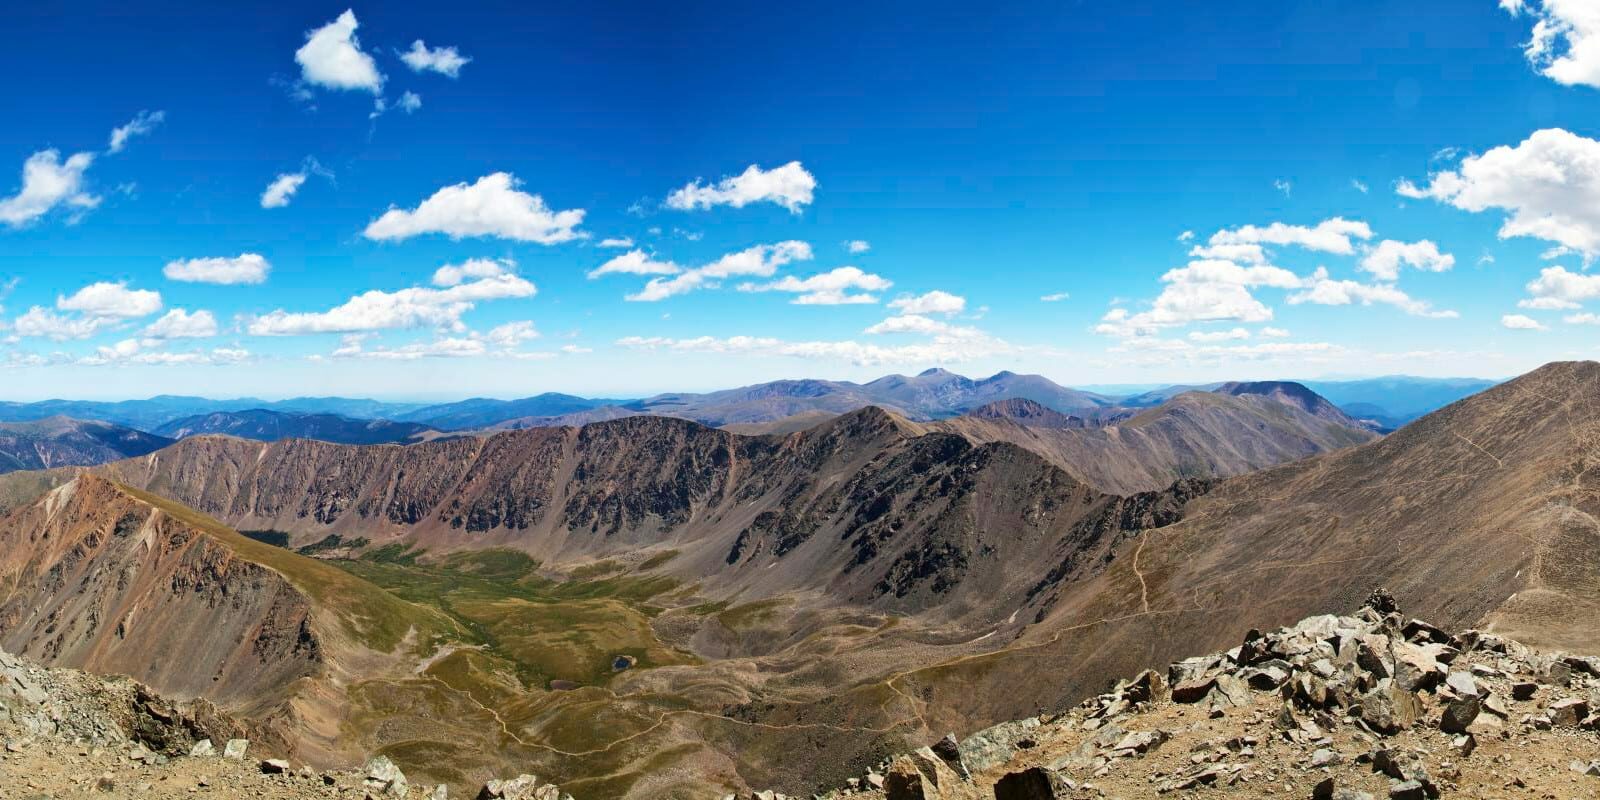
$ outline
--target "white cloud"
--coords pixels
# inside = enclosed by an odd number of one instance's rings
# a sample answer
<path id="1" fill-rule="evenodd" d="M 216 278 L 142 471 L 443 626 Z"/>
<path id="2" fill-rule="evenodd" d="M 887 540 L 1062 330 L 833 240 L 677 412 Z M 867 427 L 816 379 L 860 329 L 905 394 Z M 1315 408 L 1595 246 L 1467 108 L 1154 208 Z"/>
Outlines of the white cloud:
<path id="1" fill-rule="evenodd" d="M 173 309 L 143 330 L 142 336 L 159 339 L 194 338 L 206 338 L 216 336 L 219 330 L 217 321 L 210 311 L 203 310 L 191 313 L 183 309 Z"/>
<path id="2" fill-rule="evenodd" d="M 1352 188 L 1363 194 L 1369 193 L 1370 187 L 1365 183 L 1358 179 L 1352 179 L 1351 184 Z"/>
<path id="3" fill-rule="evenodd" d="M 1564 323 L 1578 325 L 1600 325 L 1600 315 L 1592 313 L 1581 313 L 1565 316 L 1563 319 Z"/>
<path id="4" fill-rule="evenodd" d="M 1530 330 L 1543 331 L 1548 330 L 1545 325 L 1527 316 L 1518 314 L 1508 314 L 1502 316 L 1501 323 L 1504 328 L 1515 330 Z"/>
<path id="5" fill-rule="evenodd" d="M 771 245 L 759 245 L 726 255 L 708 265 L 684 271 L 670 278 L 657 277 L 651 280 L 639 292 L 625 296 L 626 300 L 640 302 L 654 302 L 702 288 L 715 288 L 722 279 L 738 276 L 771 277 L 779 267 L 795 261 L 809 260 L 813 257 L 811 247 L 806 242 L 790 240 Z"/>
<path id="6" fill-rule="evenodd" d="M 265 282 L 272 266 L 264 256 L 254 253 L 243 253 L 235 257 L 214 257 L 171 261 L 164 266 L 163 273 L 169 280 L 224 285 L 257 284 Z"/>
<path id="7" fill-rule="evenodd" d="M 1245 264 L 1267 264 L 1267 253 L 1261 244 L 1224 244 L 1196 245 L 1190 249 L 1189 256 L 1200 259 L 1227 261 Z"/>
<path id="8" fill-rule="evenodd" d="M 513 273 L 517 263 L 510 259 L 480 259 L 468 259 L 460 264 L 445 265 L 436 270 L 432 277 L 433 284 L 442 287 L 452 287 L 457 286 L 470 279 L 496 278 Z"/>
<path id="9" fill-rule="evenodd" d="M 1283 193 L 1287 197 L 1292 197 L 1292 184 L 1290 181 L 1283 179 L 1276 179 L 1273 184 L 1274 188 Z"/>
<path id="10" fill-rule="evenodd" d="M 1295 305 L 1306 303 L 1335 306 L 1358 303 L 1365 306 L 1377 304 L 1393 306 L 1410 315 L 1438 319 L 1458 318 L 1459 314 L 1454 311 L 1435 311 L 1428 302 L 1414 299 L 1398 288 L 1385 284 L 1363 284 L 1355 281 L 1330 279 L 1325 268 L 1318 268 L 1314 275 L 1306 281 L 1304 290 L 1289 296 L 1288 302 Z"/>
<path id="11" fill-rule="evenodd" d="M 860 366 L 878 366 L 886 364 L 929 364 L 956 363 L 1016 351 L 1013 347 L 1000 340 L 987 337 L 976 339 L 955 339 L 895 346 L 866 344 L 852 340 L 822 341 L 789 341 L 767 337 L 738 336 L 719 338 L 707 336 L 689 339 L 632 336 L 617 340 L 616 345 L 631 349 L 654 350 L 732 355 L 781 356 L 807 359 L 840 360 Z"/>
<path id="12" fill-rule="evenodd" d="M 422 101 L 421 96 L 411 91 L 405 91 L 398 102 L 398 107 L 406 113 L 409 114 L 421 109 L 422 105 Z"/>
<path id="13" fill-rule="evenodd" d="M 61 162 L 59 151 L 52 149 L 35 153 L 25 161 L 22 172 L 21 186 L 16 195 L 0 199 L 0 222 L 15 227 L 27 225 L 59 207 L 82 210 L 94 208 L 100 203 L 100 198 L 84 190 L 84 173 L 94 161 L 93 153 L 77 153 Z"/>
<path id="14" fill-rule="evenodd" d="M 1408 243 L 1392 240 L 1384 240 L 1368 251 L 1360 263 L 1359 268 L 1372 274 L 1379 280 L 1392 281 L 1397 280 L 1402 266 L 1407 265 L 1426 271 L 1441 272 L 1450 270 L 1456 261 L 1453 255 L 1441 253 L 1435 243 L 1429 240 Z"/>
<path id="15" fill-rule="evenodd" d="M 1197 237 L 1193 230 L 1184 230 L 1176 237 L 1178 242 L 1185 243 L 1192 241 Z"/>
<path id="16" fill-rule="evenodd" d="M 933 290 L 918 296 L 910 296 L 898 298 L 890 302 L 889 306 L 902 314 L 911 315 L 942 314 L 949 315 L 960 313 L 965 310 L 966 302 L 964 297 L 940 290 Z"/>
<path id="17" fill-rule="evenodd" d="M 757 165 L 750 165 L 741 175 L 724 178 L 715 184 L 703 185 L 697 180 L 669 194 L 666 201 L 668 207 L 680 210 L 704 209 L 725 204 L 737 208 L 758 202 L 771 202 L 782 206 L 794 213 L 799 213 L 802 207 L 811 203 L 817 183 L 814 177 L 796 160 L 771 170 L 763 170 Z"/>
<path id="18" fill-rule="evenodd" d="M 381 92 L 384 79 L 371 56 L 362 51 L 354 34 L 359 24 L 352 10 L 346 10 L 336 20 L 308 33 L 306 43 L 295 52 L 295 60 L 301 67 L 303 80 L 311 84 L 337 90 L 364 90 L 377 94 Z"/>
<path id="19" fill-rule="evenodd" d="M 630 237 L 612 237 L 603 239 L 595 246 L 602 248 L 631 248 L 634 244 L 634 240 Z"/>
<path id="20" fill-rule="evenodd" d="M 402 60 L 413 72 L 433 71 L 451 78 L 457 78 L 462 67 L 472 60 L 468 57 L 462 56 L 455 47 L 446 47 L 428 48 L 422 39 L 413 42 L 411 49 L 400 54 Z"/>
<path id="21" fill-rule="evenodd" d="M 1575 309 L 1582 303 L 1600 298 L 1600 276 L 1572 272 L 1559 265 L 1542 269 L 1538 277 L 1525 286 L 1531 297 L 1518 304 L 1522 307 L 1536 309 Z"/>
<path id="22" fill-rule="evenodd" d="M 539 338 L 540 334 L 531 321 L 518 321 L 500 325 L 490 330 L 483 338 L 491 345 L 503 348 L 512 348 L 524 342 Z"/>
<path id="23" fill-rule="evenodd" d="M 1196 322 L 1264 322 L 1272 319 L 1273 311 L 1255 298 L 1249 290 L 1255 287 L 1290 289 L 1301 286 L 1301 279 L 1290 271 L 1270 265 L 1241 265 L 1228 260 L 1202 259 L 1169 271 L 1160 278 L 1166 285 L 1149 310 L 1136 313 L 1120 308 L 1111 309 L 1094 329 L 1099 334 L 1123 337 L 1151 335 L 1161 328 L 1181 326 Z"/>
<path id="24" fill-rule="evenodd" d="M 1265 327 L 1259 330 L 1259 336 L 1263 338 L 1288 338 L 1292 335 L 1288 330 L 1274 327 Z"/>
<path id="25" fill-rule="evenodd" d="M 262 208 L 278 208 L 287 206 L 293 196 L 307 179 L 307 175 L 302 172 L 280 174 L 271 182 L 260 198 L 260 204 Z"/>
<path id="26" fill-rule="evenodd" d="M 1189 339 L 1198 342 L 1214 342 L 1244 340 L 1249 339 L 1251 335 L 1248 329 L 1237 327 L 1230 330 L 1218 331 L 1194 331 L 1189 334 Z"/>
<path id="27" fill-rule="evenodd" d="M 83 317 L 71 317 L 60 315 L 40 306 L 35 306 L 15 320 L 11 327 L 14 335 L 25 338 L 30 337 L 48 338 L 57 341 L 88 339 L 115 321 L 107 318 Z"/>
<path id="28" fill-rule="evenodd" d="M 745 283 L 738 290 L 749 292 L 781 291 L 799 294 L 791 303 L 802 305 L 824 305 L 869 304 L 878 302 L 877 296 L 870 294 L 852 293 L 852 289 L 862 292 L 874 292 L 886 290 L 892 286 L 891 281 L 853 266 L 843 266 L 830 271 L 802 279 L 794 276 L 786 276 L 780 280 L 764 284 Z"/>
<path id="29" fill-rule="evenodd" d="M 582 209 L 551 211 L 540 196 L 518 191 L 516 179 L 508 173 L 498 172 L 481 178 L 473 184 L 461 183 L 441 188 L 411 212 L 393 207 L 366 227 L 365 237 L 376 240 L 396 240 L 429 233 L 442 233 L 454 239 L 488 236 L 547 244 L 569 241 L 586 235 L 576 230 L 586 214 Z"/>
<path id="30" fill-rule="evenodd" d="M 612 258 L 600 266 L 588 272 L 586 277 L 593 279 L 610 274 L 655 275 L 674 275 L 683 272 L 683 268 L 673 262 L 657 260 L 645 251 L 636 249 Z"/>
<path id="31" fill-rule="evenodd" d="M 1581 85 L 1600 89 L 1600 11 L 1591 0 L 1501 0 L 1500 7 L 1517 16 L 1526 11 L 1535 20 L 1530 39 L 1523 48 L 1529 62 L 1545 76 L 1563 85 Z"/>
<path id="32" fill-rule="evenodd" d="M 416 287 L 395 291 L 369 290 L 326 312 L 289 312 L 280 309 L 250 321 L 248 331 L 254 335 L 296 335 L 320 333 L 346 333 L 431 326 L 456 331 L 466 330 L 460 318 L 479 302 L 501 299 L 533 297 L 537 290 L 532 283 L 514 274 L 503 273 L 440 289 Z"/>
<path id="33" fill-rule="evenodd" d="M 1044 295 L 1039 298 L 1041 302 L 1058 302 L 1066 300 L 1070 298 L 1070 293 L 1065 291 Z"/>
<path id="34" fill-rule="evenodd" d="M 128 319 L 151 315 L 161 310 L 163 304 L 159 292 L 147 290 L 129 290 L 125 283 L 99 282 L 84 287 L 71 295 L 58 297 L 56 305 L 60 310 L 81 312 L 84 316 L 112 319 Z"/>
<path id="35" fill-rule="evenodd" d="M 1211 245 L 1261 244 L 1292 245 L 1316 251 L 1345 255 L 1353 254 L 1355 250 L 1352 239 L 1366 240 L 1374 236 L 1367 223 L 1339 218 L 1333 218 L 1310 227 L 1275 222 L 1265 227 L 1246 225 L 1234 229 L 1219 231 L 1209 239 Z"/>
<path id="36" fill-rule="evenodd" d="M 78 359 L 74 363 L 90 366 L 103 366 L 125 364 L 169 366 L 178 365 L 223 364 L 238 363 L 249 358 L 249 351 L 232 348 L 217 348 L 210 351 L 197 350 L 185 352 L 170 352 L 159 349 L 163 342 L 151 340 L 126 339 L 109 346 L 97 347 L 95 354 Z"/>
<path id="37" fill-rule="evenodd" d="M 1466 157 L 1456 169 L 1434 173 L 1425 187 L 1402 181 L 1396 189 L 1400 195 L 1413 198 L 1430 198 L 1476 214 L 1494 207 L 1509 212 L 1499 231 L 1500 238 L 1533 237 L 1569 247 L 1592 259 L 1600 254 L 1600 143 L 1557 128 L 1537 131 L 1517 146 L 1499 146 L 1479 155 Z"/>
<path id="38" fill-rule="evenodd" d="M 559 349 L 563 352 L 570 354 L 585 354 L 593 352 L 592 348 L 585 347 L 577 345 L 570 344 L 564 345 Z"/>
<path id="39" fill-rule="evenodd" d="M 130 122 L 125 125 L 114 128 L 109 138 L 109 153 L 121 153 L 130 137 L 148 134 L 164 121 L 164 112 L 159 110 L 154 112 L 146 111 L 140 111 Z"/>
<path id="40" fill-rule="evenodd" d="M 859 254 L 868 252 L 871 248 L 870 243 L 864 240 L 850 240 L 845 243 L 845 249 L 852 254 Z"/>

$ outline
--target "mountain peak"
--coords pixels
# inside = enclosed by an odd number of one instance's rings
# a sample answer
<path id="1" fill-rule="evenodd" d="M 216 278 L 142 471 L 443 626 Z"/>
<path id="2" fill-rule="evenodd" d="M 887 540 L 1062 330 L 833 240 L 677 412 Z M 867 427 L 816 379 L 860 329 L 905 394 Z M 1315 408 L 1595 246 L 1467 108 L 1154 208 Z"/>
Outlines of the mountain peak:
<path id="1" fill-rule="evenodd" d="M 923 371 L 916 376 L 918 377 L 954 377 L 956 374 L 940 367 L 934 367 Z"/>

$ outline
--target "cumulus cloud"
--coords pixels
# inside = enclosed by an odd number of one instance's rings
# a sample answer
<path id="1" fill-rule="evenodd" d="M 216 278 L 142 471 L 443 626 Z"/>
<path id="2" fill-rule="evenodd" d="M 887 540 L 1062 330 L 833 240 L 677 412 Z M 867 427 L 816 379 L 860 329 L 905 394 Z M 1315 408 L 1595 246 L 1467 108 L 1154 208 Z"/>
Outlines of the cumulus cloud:
<path id="1" fill-rule="evenodd" d="M 433 284 L 442 287 L 455 287 L 469 280 L 501 277 L 515 272 L 516 262 L 510 259 L 471 259 L 457 264 L 445 265 L 436 270 L 432 277 Z"/>
<path id="2" fill-rule="evenodd" d="M 700 289 L 718 287 L 722 279 L 740 276 L 771 277 L 778 268 L 792 262 L 810 260 L 813 256 L 811 246 L 805 242 L 792 240 L 769 245 L 759 245 L 726 255 L 707 265 L 683 271 L 669 278 L 661 277 L 653 278 L 639 292 L 625 296 L 626 300 L 638 302 L 653 302 Z"/>
<path id="3" fill-rule="evenodd" d="M 1325 268 L 1318 268 L 1314 275 L 1306 281 L 1304 289 L 1288 297 L 1289 304 L 1301 304 L 1306 303 L 1335 306 L 1357 304 L 1368 306 L 1376 304 L 1393 306 L 1410 315 L 1438 319 L 1455 318 L 1460 315 L 1454 311 L 1433 309 L 1430 303 L 1412 298 L 1400 289 L 1388 284 L 1363 284 L 1356 281 L 1331 279 Z"/>
<path id="4" fill-rule="evenodd" d="M 886 290 L 892 286 L 891 281 L 853 266 L 845 266 L 802 279 L 794 276 L 786 276 L 779 280 L 763 284 L 747 283 L 740 286 L 739 291 L 754 292 L 777 291 L 795 293 L 799 295 L 791 303 L 802 305 L 824 305 L 869 304 L 878 302 L 878 296 L 866 293 Z"/>
<path id="5" fill-rule="evenodd" d="M 1351 184 L 1352 188 L 1363 194 L 1369 193 L 1370 187 L 1365 183 L 1358 179 L 1352 179 Z"/>
<path id="6" fill-rule="evenodd" d="M 850 240 L 845 243 L 845 249 L 852 254 L 859 254 L 868 252 L 871 248 L 870 242 L 863 240 Z"/>
<path id="7" fill-rule="evenodd" d="M 1563 85 L 1580 85 L 1600 89 L 1600 12 L 1590 0 L 1501 0 L 1500 6 L 1514 15 L 1529 14 L 1534 20 L 1531 37 L 1524 47 L 1524 53 L 1531 65 L 1543 75 Z"/>
<path id="8" fill-rule="evenodd" d="M 164 111 L 141 111 L 127 124 L 113 129 L 109 139 L 109 153 L 118 153 L 122 151 L 131 137 L 148 134 L 163 122 L 165 117 Z"/>
<path id="9" fill-rule="evenodd" d="M 1525 285 L 1530 297 L 1518 303 L 1521 307 L 1533 309 L 1575 309 L 1582 303 L 1600 298 L 1600 276 L 1572 272 L 1559 265 L 1542 269 L 1539 276 Z"/>
<path id="10" fill-rule="evenodd" d="M 631 248 L 634 244 L 634 240 L 630 237 L 609 237 L 601 240 L 596 246 L 602 248 Z"/>
<path id="11" fill-rule="evenodd" d="M 1264 322 L 1272 319 L 1273 311 L 1253 296 L 1250 289 L 1257 287 L 1291 289 L 1301 286 L 1300 278 L 1288 270 L 1264 264 L 1244 265 L 1217 259 L 1201 259 L 1167 272 L 1160 279 L 1166 285 L 1148 310 L 1136 313 L 1123 308 L 1112 308 L 1094 329 L 1099 334 L 1123 337 L 1152 335 L 1161 328 L 1178 327 L 1197 322 Z"/>
<path id="12" fill-rule="evenodd" d="M 57 341 L 78 340 L 90 338 L 115 321 L 105 318 L 60 315 L 41 306 L 33 306 L 29 311 L 16 319 L 10 327 L 14 335 L 23 338 L 31 337 L 46 338 Z"/>
<path id="13" fill-rule="evenodd" d="M 503 272 L 497 275 L 463 282 L 444 288 L 413 287 L 396 291 L 370 290 L 324 312 L 290 312 L 280 309 L 250 321 L 247 328 L 252 335 L 296 335 L 322 333 L 353 333 L 386 329 L 404 329 L 430 326 L 459 332 L 465 330 L 461 317 L 481 302 L 501 299 L 533 297 L 538 289 L 530 282 L 514 274 Z"/>
<path id="14" fill-rule="evenodd" d="M 1263 244 L 1296 246 L 1311 250 L 1349 256 L 1355 252 L 1354 241 L 1371 239 L 1373 234 L 1367 223 L 1339 218 L 1333 218 L 1310 227 L 1275 222 L 1264 227 L 1249 225 L 1217 232 L 1209 240 L 1211 245 Z"/>
<path id="15" fill-rule="evenodd" d="M 1424 271 L 1441 272 L 1450 270 L 1456 261 L 1453 255 L 1441 253 L 1435 243 L 1429 240 L 1408 243 L 1392 240 L 1384 240 L 1367 252 L 1359 265 L 1361 269 L 1374 275 L 1379 280 L 1392 281 L 1397 280 L 1402 266 L 1410 266 Z"/>
<path id="16" fill-rule="evenodd" d="M 216 319 L 210 311 L 202 310 L 192 313 L 182 309 L 173 309 L 143 330 L 142 336 L 159 339 L 194 338 L 209 338 L 217 335 L 219 328 Z"/>
<path id="17" fill-rule="evenodd" d="M 422 105 L 422 101 L 421 96 L 411 91 L 405 91 L 398 102 L 398 107 L 406 113 L 409 114 L 421 109 Z"/>
<path id="18" fill-rule="evenodd" d="M 440 233 L 455 239 L 490 236 L 520 241 L 554 244 L 587 236 L 576 229 L 583 221 L 585 211 L 581 209 L 552 211 L 541 197 L 518 190 L 518 182 L 510 173 L 498 172 L 481 178 L 472 184 L 460 183 L 440 189 L 410 212 L 393 206 L 366 227 L 365 237 L 375 240 L 400 240 L 423 234 Z"/>
<path id="19" fill-rule="evenodd" d="M 590 280 L 610 274 L 655 275 L 674 275 L 683 272 L 683 268 L 672 262 L 659 260 L 642 250 L 636 249 L 612 258 L 586 274 Z"/>
<path id="20" fill-rule="evenodd" d="M 1275 189 L 1283 193 L 1285 197 L 1292 197 L 1292 183 L 1285 179 L 1276 179 L 1273 184 Z"/>
<path id="21" fill-rule="evenodd" d="M 269 261 L 262 255 L 254 253 L 243 253 L 234 257 L 213 257 L 171 261 L 164 266 L 163 273 L 167 279 L 177 281 L 223 285 L 260 284 L 266 280 L 271 268 Z"/>
<path id="22" fill-rule="evenodd" d="M 1289 338 L 1291 335 L 1289 331 L 1281 328 L 1271 327 L 1265 327 L 1259 330 L 1259 335 L 1263 338 Z"/>
<path id="23" fill-rule="evenodd" d="M 897 298 L 889 303 L 889 307 L 902 314 L 911 315 L 943 314 L 948 315 L 960 313 L 965 310 L 966 301 L 964 297 L 940 290 L 933 290 L 920 295 Z"/>
<path id="24" fill-rule="evenodd" d="M 520 359 L 553 357 L 553 353 L 530 353 L 519 350 L 523 343 L 539 338 L 540 334 L 531 321 L 516 321 L 497 326 L 486 333 L 462 331 L 456 335 L 435 337 L 432 341 L 410 343 L 396 347 L 384 345 L 366 346 L 372 333 L 353 333 L 341 337 L 340 345 L 330 355 L 336 359 L 368 359 L 405 361 L 434 358 L 467 358 L 485 356 Z"/>
<path id="25" fill-rule="evenodd" d="M 346 10 L 335 20 L 308 33 L 306 43 L 295 52 L 295 60 L 302 68 L 302 79 L 309 84 L 340 90 L 362 90 L 377 94 L 381 93 L 384 79 L 371 56 L 362 51 L 355 32 L 359 24 L 352 10 Z"/>
<path id="26" fill-rule="evenodd" d="M 1456 169 L 1433 173 L 1425 186 L 1402 180 L 1396 191 L 1403 196 L 1420 199 L 1429 198 L 1474 213 L 1496 208 L 1508 213 L 1499 231 L 1500 238 L 1533 237 L 1569 247 L 1591 260 L 1600 253 L 1600 142 L 1558 128 L 1537 131 L 1517 146 L 1499 146 L 1479 155 L 1466 157 Z"/>
<path id="27" fill-rule="evenodd" d="M 400 54 L 401 60 L 414 72 L 432 71 L 453 78 L 457 78 L 462 67 L 472 60 L 468 57 L 462 56 L 455 47 L 442 47 L 428 48 L 422 39 L 415 40 L 410 49 Z"/>
<path id="28" fill-rule="evenodd" d="M 705 209 L 725 204 L 739 209 L 752 203 L 770 202 L 784 207 L 793 213 L 799 213 L 804 206 L 811 203 L 817 183 L 814 177 L 796 160 L 771 170 L 763 170 L 757 165 L 750 165 L 741 175 L 726 177 L 714 184 L 704 185 L 698 180 L 670 193 L 665 203 L 668 207 L 680 210 Z"/>
<path id="29" fill-rule="evenodd" d="M 56 305 L 60 310 L 80 312 L 86 316 L 113 319 L 130 319 L 149 315 L 160 311 L 163 305 L 160 294 L 154 291 L 128 289 L 125 283 L 99 282 L 84 287 L 71 295 L 58 297 Z"/>
<path id="30" fill-rule="evenodd" d="M 1501 323 L 1504 328 L 1515 330 L 1528 330 L 1543 331 L 1548 330 L 1545 325 L 1527 316 L 1518 314 L 1507 314 L 1502 316 Z"/>
<path id="31" fill-rule="evenodd" d="M 0 199 L 0 222 L 13 227 L 21 227 L 29 224 L 58 208 L 74 209 L 79 212 L 96 207 L 101 199 L 84 189 L 84 173 L 94 161 L 93 153 L 76 153 L 62 162 L 59 151 L 52 149 L 34 153 L 24 162 L 20 187 L 16 194 Z"/>

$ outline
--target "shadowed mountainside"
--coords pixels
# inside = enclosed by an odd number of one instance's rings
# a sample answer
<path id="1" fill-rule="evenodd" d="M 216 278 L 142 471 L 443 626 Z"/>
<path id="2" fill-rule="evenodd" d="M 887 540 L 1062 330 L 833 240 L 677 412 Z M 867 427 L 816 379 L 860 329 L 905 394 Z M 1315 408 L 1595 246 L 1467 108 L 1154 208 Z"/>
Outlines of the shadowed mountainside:
<path id="1" fill-rule="evenodd" d="M 1189 392 L 1131 418 L 1093 427 L 1072 426 L 1036 409 L 1021 417 L 988 411 L 927 424 L 927 429 L 953 432 L 977 442 L 1008 441 L 1038 453 L 1077 478 L 1104 491 L 1126 494 L 1166 486 L 1179 479 L 1227 477 L 1372 440 L 1377 436 L 1346 417 L 1347 423 L 1307 413 L 1299 402 L 1285 402 L 1281 394 Z M 1036 424 L 1039 419 L 1053 420 L 1052 424 Z"/>
<path id="2" fill-rule="evenodd" d="M 103 422 L 78 420 L 58 416 L 30 422 L 0 423 L 0 473 L 22 470 L 36 470 L 60 467 L 93 465 L 150 452 L 171 444 L 171 439 Z"/>
<path id="3" fill-rule="evenodd" d="M 346 444 L 406 443 L 433 432 L 433 428 L 417 423 L 359 419 L 329 414 L 309 414 L 282 412 L 261 409 L 250 409 L 241 411 L 217 412 L 189 417 L 171 422 L 156 429 L 158 434 L 173 439 L 182 439 L 200 435 L 219 434 L 261 441 L 273 441 L 290 438 L 301 438 Z"/>

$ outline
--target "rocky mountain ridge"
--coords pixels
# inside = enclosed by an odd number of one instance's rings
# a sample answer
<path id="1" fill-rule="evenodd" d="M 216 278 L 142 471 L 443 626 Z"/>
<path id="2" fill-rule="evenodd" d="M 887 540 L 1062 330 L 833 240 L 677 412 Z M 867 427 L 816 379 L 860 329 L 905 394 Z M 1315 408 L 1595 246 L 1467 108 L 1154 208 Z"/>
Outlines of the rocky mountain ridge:
<path id="1" fill-rule="evenodd" d="M 76 420 L 61 415 L 36 421 L 0 423 L 0 473 L 22 470 L 40 470 L 68 466 L 87 466 L 149 453 L 171 444 L 172 439 L 104 422 Z"/>

